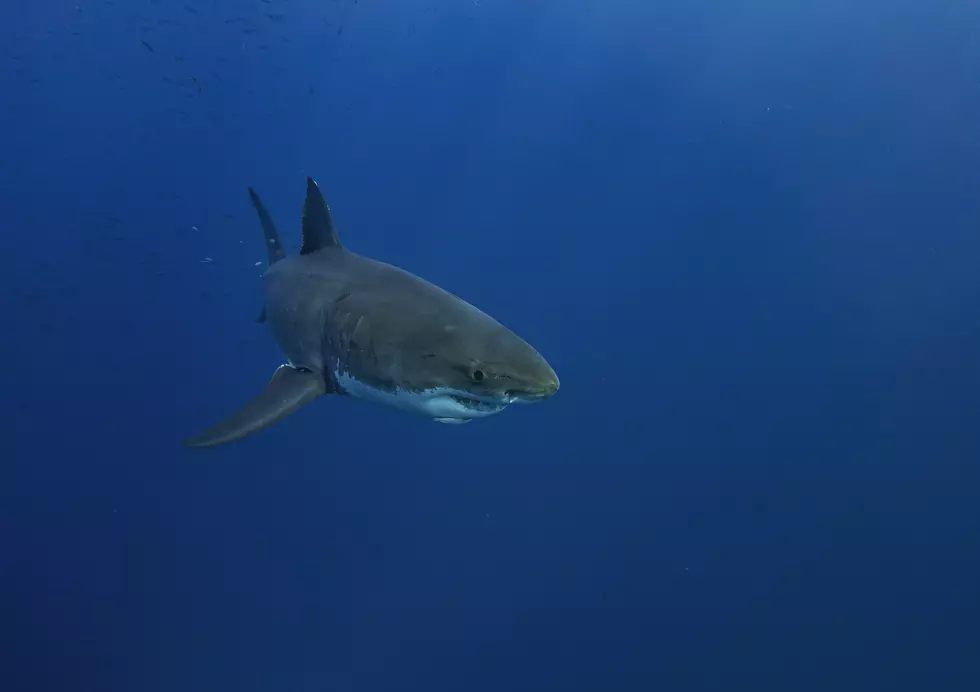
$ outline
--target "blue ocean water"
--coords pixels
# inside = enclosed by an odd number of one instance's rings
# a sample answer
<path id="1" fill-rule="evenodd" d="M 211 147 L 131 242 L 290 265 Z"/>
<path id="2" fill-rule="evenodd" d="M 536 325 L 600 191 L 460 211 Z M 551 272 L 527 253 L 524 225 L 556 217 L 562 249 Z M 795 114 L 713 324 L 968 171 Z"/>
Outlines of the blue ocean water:
<path id="1" fill-rule="evenodd" d="M 0 6 L 0 289 L 4 315 L 0 346 L 0 691 L 487 692 L 980 690 L 980 59 L 980 5 L 972 1 L 734 2 L 695 0 L 13 0 Z M 563 385 L 555 399 L 463 426 L 444 426 L 357 402 L 326 397 L 258 436 L 218 450 L 185 450 L 179 443 L 262 388 L 282 358 L 257 317 L 265 249 L 246 189 L 258 189 L 295 253 L 306 175 L 321 183 L 348 248 L 404 267 L 476 303 L 532 342 L 556 368 Z"/>

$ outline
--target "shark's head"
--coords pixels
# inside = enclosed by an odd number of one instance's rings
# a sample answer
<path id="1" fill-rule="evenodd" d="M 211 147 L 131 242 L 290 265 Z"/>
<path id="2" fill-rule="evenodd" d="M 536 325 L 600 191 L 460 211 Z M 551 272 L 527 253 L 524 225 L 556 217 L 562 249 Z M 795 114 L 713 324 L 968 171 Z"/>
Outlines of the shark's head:
<path id="1" fill-rule="evenodd" d="M 421 412 L 441 422 L 457 423 L 498 413 L 511 404 L 537 402 L 553 396 L 559 389 L 559 380 L 554 370 L 540 354 L 523 339 L 488 316 L 473 308 L 473 312 L 435 325 L 430 323 L 421 329 L 412 330 L 411 347 L 402 349 L 402 372 L 412 374 L 404 386 L 421 398 Z"/>

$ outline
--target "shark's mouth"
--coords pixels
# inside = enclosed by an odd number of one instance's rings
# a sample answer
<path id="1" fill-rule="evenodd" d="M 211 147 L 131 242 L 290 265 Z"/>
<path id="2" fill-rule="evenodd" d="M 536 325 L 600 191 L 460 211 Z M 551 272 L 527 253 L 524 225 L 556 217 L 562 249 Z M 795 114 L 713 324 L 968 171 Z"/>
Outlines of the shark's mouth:
<path id="1" fill-rule="evenodd" d="M 461 406 L 467 409 L 480 412 L 489 413 L 497 412 L 505 409 L 508 403 L 500 402 L 493 402 L 464 396 L 451 393 L 450 398 Z"/>

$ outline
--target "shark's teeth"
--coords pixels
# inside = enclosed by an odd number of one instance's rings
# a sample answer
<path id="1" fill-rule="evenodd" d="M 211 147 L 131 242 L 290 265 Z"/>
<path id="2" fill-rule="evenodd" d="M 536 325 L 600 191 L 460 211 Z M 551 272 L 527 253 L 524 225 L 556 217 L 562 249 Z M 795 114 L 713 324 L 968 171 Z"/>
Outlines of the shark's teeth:
<path id="1" fill-rule="evenodd" d="M 476 411 L 483 411 L 488 412 L 501 410 L 506 406 L 502 404 L 491 403 L 473 398 L 457 395 L 450 395 L 451 398 L 465 408 L 472 409 Z"/>
<path id="2" fill-rule="evenodd" d="M 509 400 L 484 399 L 476 395 L 470 395 L 464 391 L 439 387 L 416 391 L 398 388 L 388 389 L 377 388 L 360 381 L 348 372 L 334 371 L 334 379 L 340 389 L 352 397 L 368 400 L 388 406 L 424 415 L 444 422 L 449 419 L 467 420 L 492 415 L 504 410 L 510 402 Z"/>

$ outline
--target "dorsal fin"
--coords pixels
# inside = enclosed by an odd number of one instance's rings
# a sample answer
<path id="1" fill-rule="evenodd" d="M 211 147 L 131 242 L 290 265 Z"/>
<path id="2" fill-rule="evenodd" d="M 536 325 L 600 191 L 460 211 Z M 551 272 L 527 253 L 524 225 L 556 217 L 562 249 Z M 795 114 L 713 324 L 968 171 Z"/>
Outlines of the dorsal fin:
<path id="1" fill-rule="evenodd" d="M 338 239 L 330 211 L 321 192 L 315 181 L 311 177 L 307 177 L 307 186 L 302 225 L 303 244 L 300 254 L 309 254 L 326 247 L 342 247 Z"/>
<path id="2" fill-rule="evenodd" d="M 248 189 L 253 204 L 259 216 L 265 238 L 268 255 L 268 261 L 270 266 L 276 262 L 285 258 L 285 252 L 282 246 L 277 230 L 271 217 L 255 191 L 250 186 Z"/>

